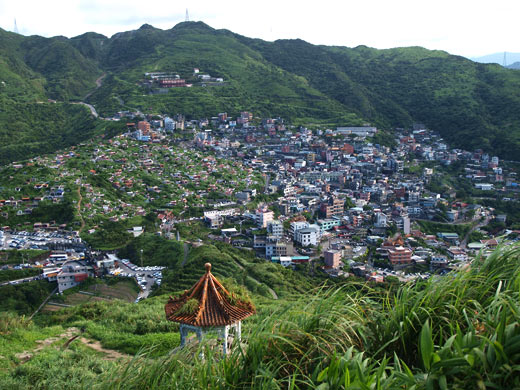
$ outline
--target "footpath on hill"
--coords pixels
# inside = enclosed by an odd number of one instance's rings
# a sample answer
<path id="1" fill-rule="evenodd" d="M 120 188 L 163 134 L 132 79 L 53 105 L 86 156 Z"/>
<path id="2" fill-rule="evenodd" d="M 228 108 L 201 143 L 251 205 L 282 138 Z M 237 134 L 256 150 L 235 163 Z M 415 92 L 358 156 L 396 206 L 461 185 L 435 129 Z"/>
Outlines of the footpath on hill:
<path id="1" fill-rule="evenodd" d="M 77 191 L 79 199 L 78 198 L 77 206 L 78 216 L 80 217 L 81 221 L 81 225 L 79 231 L 80 234 L 83 230 L 85 226 L 85 222 L 83 217 L 81 213 L 81 208 L 82 198 L 83 200 L 81 193 L 81 183 L 78 187 Z"/>
<path id="2" fill-rule="evenodd" d="M 99 341 L 85 338 L 86 337 L 81 336 L 82 333 L 80 329 L 74 327 L 70 327 L 63 333 L 57 336 L 48 338 L 43 340 L 35 340 L 38 345 L 35 349 L 22 352 L 15 355 L 21 362 L 21 364 L 25 363 L 31 359 L 37 354 L 47 347 L 54 346 L 58 349 L 66 350 L 72 342 L 80 342 L 89 348 L 104 354 L 103 359 L 106 360 L 114 360 L 126 358 L 132 358 L 130 355 L 124 354 L 114 350 L 104 348 Z"/>

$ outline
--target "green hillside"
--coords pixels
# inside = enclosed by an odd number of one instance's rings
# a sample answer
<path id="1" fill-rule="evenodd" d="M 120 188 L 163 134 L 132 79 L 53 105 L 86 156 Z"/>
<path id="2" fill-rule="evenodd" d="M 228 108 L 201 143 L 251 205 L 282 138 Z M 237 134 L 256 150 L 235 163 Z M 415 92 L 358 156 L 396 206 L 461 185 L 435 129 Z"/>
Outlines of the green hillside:
<path id="1" fill-rule="evenodd" d="M 455 146 L 468 149 L 481 148 L 509 159 L 516 159 L 520 141 L 520 72 L 491 64 L 481 64 L 440 51 L 432 51 L 417 47 L 377 50 L 362 46 L 354 48 L 318 46 L 299 40 L 282 40 L 271 42 L 247 38 L 225 30 L 216 30 L 201 22 L 186 22 L 164 31 L 146 24 L 137 30 L 115 34 L 110 38 L 92 32 L 69 39 L 63 37 L 45 38 L 32 36 L 26 37 L 0 30 L 0 91 L 3 105 L 52 99 L 65 102 L 80 99 L 92 91 L 88 99 L 102 115 L 110 115 L 119 110 L 130 109 L 161 113 L 183 113 L 189 118 L 212 116 L 223 110 L 234 116 L 242 110 L 249 110 L 260 116 L 281 116 L 297 124 L 359 125 L 368 121 L 382 128 L 403 127 L 420 122 L 439 132 Z M 178 74 L 189 82 L 198 81 L 193 76 L 193 68 L 199 68 L 202 73 L 223 78 L 224 84 L 202 86 L 197 82 L 190 88 L 173 88 L 161 94 L 151 94 L 148 88 L 142 86 L 145 72 L 162 71 Z M 102 86 L 94 92 L 95 80 L 104 73 L 108 74 Z M 4 127 L 7 123 L 4 117 L 0 123 Z"/>
<path id="2" fill-rule="evenodd" d="M 0 388 L 17 389 L 259 389 L 515 389 L 520 387 L 520 363 L 519 246 L 500 247 L 488 259 L 477 258 L 470 267 L 450 275 L 398 286 L 385 290 L 352 282 L 327 288 L 309 289 L 303 293 L 277 300 L 257 295 L 252 297 L 258 313 L 244 321 L 242 344 L 234 347 L 226 359 L 215 346 L 215 338 L 207 337 L 201 346 L 194 343 L 183 349 L 176 348 L 179 344 L 178 324 L 165 321 L 164 310 L 167 294 L 151 298 L 135 304 L 118 301 L 94 301 L 52 312 L 43 312 L 32 319 L 5 312 L 0 318 Z M 214 269 L 221 271 L 224 263 Z"/>

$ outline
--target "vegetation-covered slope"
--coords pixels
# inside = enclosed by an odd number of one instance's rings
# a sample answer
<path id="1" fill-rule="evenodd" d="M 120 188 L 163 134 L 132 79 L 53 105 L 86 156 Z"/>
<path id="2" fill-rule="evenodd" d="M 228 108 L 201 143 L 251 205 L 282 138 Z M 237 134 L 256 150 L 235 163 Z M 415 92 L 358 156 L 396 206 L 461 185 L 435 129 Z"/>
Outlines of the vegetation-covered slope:
<path id="1" fill-rule="evenodd" d="M 467 148 L 482 148 L 506 158 L 515 158 L 520 142 L 520 72 L 490 64 L 481 64 L 439 51 L 431 51 L 416 47 L 378 50 L 360 46 L 355 48 L 316 46 L 300 40 L 284 40 L 269 42 L 244 37 L 225 30 L 216 30 L 200 22 L 179 23 L 171 30 L 160 30 L 146 24 L 137 30 L 119 33 L 109 38 L 91 32 L 71 39 L 31 37 L 0 31 L 0 75 L 5 83 L 0 88 L 4 103 L 34 101 L 48 97 L 60 100 L 79 99 L 94 87 L 94 80 L 104 72 L 108 73 L 103 85 L 88 98 L 101 114 L 110 114 L 123 109 L 140 109 L 147 112 L 183 113 L 190 117 L 212 116 L 223 110 L 234 116 L 241 110 L 250 110 L 260 116 L 282 116 L 297 123 L 318 123 L 356 125 L 369 121 L 380 127 L 403 127 L 419 121 L 436 130 L 456 146 Z M 160 71 L 174 72 L 187 79 L 192 77 L 193 67 L 225 80 L 224 85 L 186 88 L 173 88 L 164 94 L 152 94 L 140 84 L 145 72 Z"/>
<path id="2" fill-rule="evenodd" d="M 257 48 L 268 60 L 290 72 L 303 76 L 316 88 L 328 96 L 353 109 L 362 117 L 385 126 L 401 127 L 409 125 L 414 121 L 424 123 L 429 127 L 440 132 L 445 138 L 456 146 L 467 149 L 478 148 L 495 151 L 505 157 L 515 158 L 520 143 L 520 118 L 517 113 L 520 107 L 520 75 L 497 65 L 475 63 L 469 60 L 440 51 L 431 51 L 417 47 L 378 50 L 360 46 L 355 48 L 315 46 L 302 41 L 278 41 L 271 43 L 250 40 L 250 44 Z"/>
<path id="3" fill-rule="evenodd" d="M 32 322 L 15 315 L 3 315 L 0 320 L 0 342 L 2 357 L 0 361 L 0 386 L 4 388 L 134 389 L 207 388 L 311 389 L 435 389 L 518 388 L 520 363 L 519 249 L 518 245 L 501 248 L 486 259 L 477 259 L 468 268 L 446 276 L 392 288 L 386 292 L 350 282 L 339 288 L 312 290 L 296 298 L 273 301 L 257 296 L 252 297 L 259 312 L 245 321 L 243 328 L 243 349 L 237 346 L 225 360 L 209 338 L 199 347 L 205 349 L 203 360 L 197 352 L 197 346 L 170 352 L 179 342 L 177 325 L 165 321 L 163 308 L 168 296 L 153 297 L 136 305 L 120 302 L 94 302 L 52 313 L 38 315 Z M 85 328 L 84 338 L 101 341 L 102 347 L 132 355 L 141 350 L 135 358 L 123 354 L 118 362 L 112 362 L 113 355 L 94 351 L 88 343 L 76 341 L 66 347 L 63 331 L 75 334 Z M 54 344 L 34 341 L 47 340 L 54 335 Z M 30 360 L 21 365 L 22 356 L 30 356 Z"/>

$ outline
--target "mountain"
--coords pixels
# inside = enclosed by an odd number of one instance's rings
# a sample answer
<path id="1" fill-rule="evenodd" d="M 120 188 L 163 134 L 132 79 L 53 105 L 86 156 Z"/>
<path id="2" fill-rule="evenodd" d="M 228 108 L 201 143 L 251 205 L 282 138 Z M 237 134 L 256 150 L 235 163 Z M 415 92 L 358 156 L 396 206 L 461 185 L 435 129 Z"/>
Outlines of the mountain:
<path id="1" fill-rule="evenodd" d="M 256 116 L 282 116 L 295 124 L 358 125 L 369 122 L 381 128 L 406 127 L 418 121 L 439 132 L 455 146 L 467 149 L 480 148 L 508 159 L 515 159 L 520 143 L 520 73 L 492 64 L 481 64 L 441 51 L 432 51 L 417 47 L 378 50 L 362 46 L 351 48 L 312 45 L 302 40 L 281 40 L 270 42 L 245 37 L 226 30 L 216 30 L 201 22 L 185 22 L 163 31 L 147 24 L 136 30 L 119 33 L 109 38 L 95 33 L 88 33 L 69 39 L 62 37 L 47 38 L 22 36 L 0 30 L 0 79 L 5 81 L 1 97 L 6 103 L 18 104 L 51 98 L 63 102 L 78 100 L 89 93 L 88 101 L 104 116 L 126 109 L 139 109 L 145 112 L 168 113 L 183 113 L 189 118 L 208 117 L 222 111 L 234 116 L 243 110 L 253 111 Z M 202 73 L 225 79 L 223 85 L 195 85 L 191 88 L 173 88 L 163 94 L 153 94 L 143 85 L 144 73 L 157 71 L 172 72 L 189 81 L 194 80 L 193 68 L 199 68 Z M 94 89 L 95 80 L 106 72 L 101 88 Z M 17 138 L 10 140 L 17 145 Z"/>
<path id="2" fill-rule="evenodd" d="M 504 62 L 504 52 L 498 52 L 500 53 L 495 53 L 483 56 L 469 58 L 475 62 L 484 63 L 494 63 L 502 65 Z M 508 64 L 515 62 L 520 61 L 520 53 L 512 53 L 506 52 L 506 60 Z"/>
<path id="3" fill-rule="evenodd" d="M 507 66 L 507 68 L 512 69 L 520 69 L 520 61 L 518 61 L 516 62 L 511 64 Z"/>

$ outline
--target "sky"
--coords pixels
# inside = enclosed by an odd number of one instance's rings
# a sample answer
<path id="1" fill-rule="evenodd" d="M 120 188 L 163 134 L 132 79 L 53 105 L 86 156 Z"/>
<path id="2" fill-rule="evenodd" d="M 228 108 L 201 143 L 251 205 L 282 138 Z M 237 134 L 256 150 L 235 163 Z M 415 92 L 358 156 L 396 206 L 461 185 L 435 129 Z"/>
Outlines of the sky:
<path id="1" fill-rule="evenodd" d="M 319 1 L 297 0 L 218 0 L 145 0 L 0 0 L 0 27 L 13 32 L 15 19 L 20 33 L 24 35 L 39 35 L 47 37 L 61 35 L 72 37 L 90 31 L 110 36 L 118 32 L 136 29 L 145 23 L 167 30 L 185 19 L 187 8 L 190 20 L 204 22 L 214 28 L 224 28 L 245 36 L 267 40 L 300 38 L 314 44 L 336 45 L 352 47 L 364 45 L 381 49 L 394 47 L 413 46 L 444 50 L 452 54 L 473 57 L 504 51 L 520 53 L 520 42 L 518 28 L 518 18 L 520 14 L 520 0 L 347 0 L 323 0 Z"/>

